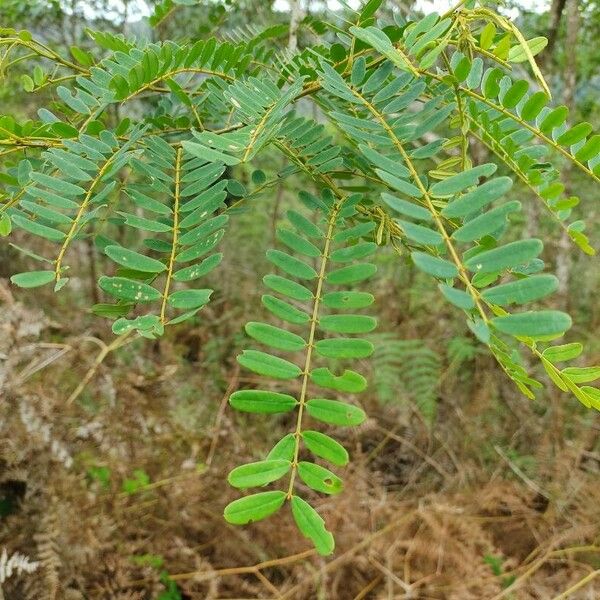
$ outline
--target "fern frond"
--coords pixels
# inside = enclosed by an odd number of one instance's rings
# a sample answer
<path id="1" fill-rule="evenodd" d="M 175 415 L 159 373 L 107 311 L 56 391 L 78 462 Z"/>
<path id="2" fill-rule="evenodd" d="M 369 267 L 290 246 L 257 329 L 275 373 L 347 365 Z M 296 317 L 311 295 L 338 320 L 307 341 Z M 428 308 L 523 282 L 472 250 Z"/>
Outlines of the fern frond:
<path id="1" fill-rule="evenodd" d="M 428 347 L 425 341 L 416 339 L 406 340 L 399 339 L 393 334 L 382 333 L 369 337 L 376 347 L 372 359 L 374 384 L 379 399 L 382 403 L 401 404 L 408 398 L 412 401 L 427 423 L 431 425 L 435 419 L 441 377 L 442 373 L 440 354 Z"/>

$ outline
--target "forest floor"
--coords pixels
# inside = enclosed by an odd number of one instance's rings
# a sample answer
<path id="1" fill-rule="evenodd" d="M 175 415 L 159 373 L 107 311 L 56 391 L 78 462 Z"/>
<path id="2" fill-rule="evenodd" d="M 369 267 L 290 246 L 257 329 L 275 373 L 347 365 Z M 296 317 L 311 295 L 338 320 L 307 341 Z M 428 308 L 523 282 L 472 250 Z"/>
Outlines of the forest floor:
<path id="1" fill-rule="evenodd" d="M 417 412 L 399 403 L 381 404 L 371 391 L 362 401 L 370 417 L 360 428 L 344 432 L 342 441 L 353 457 L 344 475 L 344 494 L 314 501 L 336 537 L 337 547 L 333 558 L 320 558 L 297 532 L 287 512 L 243 529 L 227 525 L 222 518 L 223 507 L 238 494 L 225 481 L 230 468 L 263 455 L 292 425 L 285 419 L 232 413 L 226 402 L 229 392 L 253 381 L 238 370 L 236 360 L 245 314 L 223 301 L 207 307 L 201 327 L 176 330 L 160 341 L 134 340 L 102 357 L 114 337 L 99 319 L 66 318 L 53 294 L 20 293 L 17 300 L 7 284 L 0 282 L 0 395 L 2 402 L 0 425 L 0 546 L 40 562 L 35 573 L 14 575 L 3 584 L 4 600 L 140 600 L 215 599 L 220 598 L 501 600 L 599 599 L 600 595 L 600 462 L 598 421 L 562 395 L 545 397 L 548 408 L 520 397 L 484 354 L 473 357 L 468 386 L 449 375 L 443 383 L 436 424 L 429 428 Z M 235 273 L 223 285 L 235 286 Z"/>

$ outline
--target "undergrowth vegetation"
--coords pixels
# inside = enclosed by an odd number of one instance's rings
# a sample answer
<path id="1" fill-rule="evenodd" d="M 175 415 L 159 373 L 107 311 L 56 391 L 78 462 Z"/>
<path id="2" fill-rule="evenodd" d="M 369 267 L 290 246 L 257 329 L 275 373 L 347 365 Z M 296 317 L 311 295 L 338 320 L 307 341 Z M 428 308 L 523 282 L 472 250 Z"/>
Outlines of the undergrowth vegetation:
<path id="1" fill-rule="evenodd" d="M 35 118 L 1 115 L 0 232 L 5 239 L 3 301 L 0 391 L 14 408 L 1 423 L 9 435 L 2 449 L 0 515 L 21 525 L 12 554 L 0 554 L 0 584 L 19 598 L 208 598 L 245 596 L 287 598 L 326 598 L 394 597 L 398 585 L 407 598 L 545 598 L 565 582 L 562 559 L 598 569 L 595 411 L 600 410 L 596 340 L 566 312 L 596 324 L 594 310 L 564 301 L 564 283 L 553 272 L 552 242 L 561 236 L 586 265 L 595 260 L 594 237 L 580 218 L 594 199 L 576 196 L 565 172 L 597 185 L 600 180 L 600 136 L 556 100 L 535 58 L 547 46 L 545 37 L 526 38 L 514 23 L 484 1 L 463 0 L 445 14 L 379 17 L 385 2 L 370 0 L 341 20 L 303 19 L 312 42 L 299 50 L 280 44 L 291 24 L 218 32 L 225 10 L 213 18 L 214 37 L 162 39 L 164 23 L 193 3 L 170 0 L 156 5 L 149 40 L 89 28 L 87 44 L 59 53 L 26 29 L 0 29 L 2 76 L 20 85 L 19 97 L 37 103 Z M 83 369 L 78 363 L 92 343 L 100 349 Z M 82 515 L 83 531 L 72 527 L 73 510 Z M 38 514 L 35 536 L 22 525 Z M 545 220 L 536 230 L 528 204 Z"/>

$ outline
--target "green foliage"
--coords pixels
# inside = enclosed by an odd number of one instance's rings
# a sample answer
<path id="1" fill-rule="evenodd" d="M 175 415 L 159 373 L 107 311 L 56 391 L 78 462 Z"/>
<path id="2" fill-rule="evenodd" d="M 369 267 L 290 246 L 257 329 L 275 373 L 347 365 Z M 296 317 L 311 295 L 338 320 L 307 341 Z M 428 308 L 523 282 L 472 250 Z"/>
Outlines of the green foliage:
<path id="1" fill-rule="evenodd" d="M 373 358 L 374 385 L 379 399 L 382 403 L 404 404 L 409 399 L 419 411 L 427 423 L 432 424 L 436 416 L 440 382 L 442 374 L 442 360 L 439 354 L 427 346 L 424 340 L 405 340 L 399 339 L 392 334 L 382 333 L 371 337 L 376 349 Z"/>
<path id="2" fill-rule="evenodd" d="M 581 220 L 571 220 L 580 198 L 565 195 L 557 158 L 594 183 L 600 182 L 600 139 L 589 123 L 573 123 L 565 107 L 550 105 L 550 91 L 534 58 L 545 46 L 544 38 L 526 39 L 510 21 L 475 1 L 463 2 L 443 16 L 431 14 L 421 19 L 381 23 L 374 17 L 382 2 L 372 0 L 354 13 L 346 25 L 310 23 L 321 42 L 294 55 L 275 49 L 287 26 L 236 33 L 229 42 L 209 36 L 201 40 L 146 42 L 103 31 L 89 31 L 89 47 L 71 47 L 67 58 L 22 31 L 2 29 L 2 62 L 6 77 L 15 77 L 29 99 L 45 94 L 35 121 L 0 115 L 1 174 L 0 234 L 27 246 L 12 245 L 36 265 L 10 278 L 17 287 L 30 288 L 52 284 L 57 292 L 78 276 L 73 259 L 86 245 L 100 253 L 98 287 L 104 298 L 91 311 L 111 320 L 114 334 L 157 338 L 169 327 L 194 318 L 219 292 L 198 281 L 217 270 L 224 256 L 218 249 L 230 219 L 255 207 L 251 200 L 292 175 L 314 183 L 299 194 L 300 209 L 289 207 L 286 224 L 277 228 L 277 245 L 265 256 L 276 272 L 264 275 L 263 316 L 247 323 L 246 334 L 259 346 L 241 352 L 239 365 L 265 379 L 258 387 L 231 393 L 230 406 L 249 413 L 288 413 L 296 425 L 266 456 L 232 470 L 229 481 L 238 488 L 280 486 L 235 500 L 225 509 L 226 520 L 239 525 L 267 517 L 288 504 L 297 526 L 322 554 L 334 552 L 333 538 L 313 506 L 315 493 L 336 494 L 343 488 L 342 478 L 316 461 L 342 468 L 348 461 L 347 451 L 320 426 L 357 426 L 367 417 L 353 396 L 368 386 L 356 368 L 375 351 L 369 335 L 377 322 L 363 311 L 375 301 L 371 280 L 378 270 L 371 257 L 383 246 L 406 257 L 435 284 L 446 301 L 461 312 L 475 338 L 488 348 L 508 377 L 530 398 L 542 384 L 529 373 L 522 352 L 541 362 L 551 382 L 590 408 L 600 409 L 599 369 L 580 364 L 578 343 L 550 345 L 571 328 L 571 316 L 550 306 L 557 279 L 544 271 L 542 239 L 523 237 L 515 224 L 525 200 L 512 189 L 514 181 L 529 189 L 556 223 L 585 254 L 595 254 Z M 441 358 L 424 344 L 384 337 L 376 341 L 375 385 L 384 399 L 403 384 L 427 421 L 434 419 Z M 194 10 L 192 0 L 166 0 L 157 4 L 151 24 L 164 26 L 178 10 Z M 254 162 L 268 149 L 285 157 L 286 164 L 273 180 Z M 494 160 L 474 166 L 470 145 L 474 138 L 488 148 Z M 134 493 L 150 482 L 140 470 L 124 483 L 125 493 Z M 302 117 L 301 100 L 314 102 L 324 123 Z M 521 62 L 531 73 L 519 79 L 509 65 Z M 207 19 L 215 23 L 227 15 L 220 3 Z M 238 261 L 253 250 L 241 247 Z"/>

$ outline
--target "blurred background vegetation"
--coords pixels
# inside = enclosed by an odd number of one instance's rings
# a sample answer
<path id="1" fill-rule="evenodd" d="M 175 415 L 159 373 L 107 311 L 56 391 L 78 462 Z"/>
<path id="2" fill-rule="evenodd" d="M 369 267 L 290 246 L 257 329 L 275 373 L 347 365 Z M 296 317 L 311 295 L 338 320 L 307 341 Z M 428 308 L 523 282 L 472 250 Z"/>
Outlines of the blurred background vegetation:
<path id="1" fill-rule="evenodd" d="M 0 546 L 35 557 L 42 565 L 34 575 L 5 582 L 5 600 L 79 599 L 314 598 L 532 599 L 600 597 L 600 422 L 596 416 L 549 386 L 534 402 L 523 398 L 434 289 L 409 263 L 384 252 L 378 257 L 376 354 L 362 366 L 372 382 L 365 403 L 370 420 L 343 440 L 354 458 L 345 476 L 347 493 L 319 504 L 339 541 L 335 560 L 326 562 L 314 555 L 288 522 L 277 520 L 238 530 L 224 524 L 221 511 L 232 494 L 224 479 L 231 466 L 261 456 L 278 434 L 272 420 L 233 414 L 225 404 L 229 391 L 252 379 L 240 373 L 234 358 L 244 344 L 243 323 L 261 312 L 259 280 L 269 270 L 263 253 L 274 241 L 275 227 L 300 190 L 313 185 L 300 177 L 285 179 L 233 220 L 223 246 L 225 262 L 209 284 L 217 290 L 214 300 L 191 324 L 172 328 L 161 341 L 138 340 L 108 353 L 113 338 L 106 323 L 82 309 L 96 298 L 94 264 L 103 259 L 90 246 L 78 259 L 91 280 L 76 280 L 66 293 L 16 290 L 7 283 L 8 275 L 23 270 L 26 259 L 3 242 L 0 256 Z M 71 46 L 93 51 L 87 28 L 143 38 L 193 40 L 212 34 L 226 39 L 279 24 L 277 47 L 307 47 L 316 42 L 321 18 L 341 21 L 349 9 L 339 2 L 311 0 L 201 0 L 156 3 L 146 0 L 0 0 L 0 27 L 30 30 L 35 38 L 67 57 Z M 600 4 L 592 0 L 523 0 L 505 3 L 499 10 L 515 19 L 527 38 L 542 35 L 550 38 L 540 60 L 556 98 L 569 106 L 577 121 L 600 122 Z M 579 253 L 537 207 L 526 188 L 517 191 L 526 209 L 521 231 L 547 239 L 545 259 L 555 267 L 563 285 L 560 301 L 572 313 L 576 325 L 570 336 L 586 342 L 589 364 L 600 359 L 600 271 L 597 258 Z M 19 121 L 34 117 L 39 106 L 51 107 L 54 91 L 50 86 L 33 97 L 23 91 L 20 76 L 30 68 L 16 63 L 0 88 L 1 113 Z M 591 245 L 600 247 L 599 189 L 564 170 L 570 194 L 582 197 Z M 415 14 L 449 8 L 445 2 L 390 0 L 377 13 L 384 23 L 396 11 Z M 279 154 L 265 152 L 252 165 L 272 177 L 285 166 Z M 142 115 L 153 98 L 136 101 L 127 109 Z M 234 172 L 239 181 L 249 181 L 251 171 L 245 164 Z M 588 576 L 590 581 L 565 596 L 559 595 Z M 486 161 L 486 149 L 474 143 L 477 160 Z M 318 118 L 318 110 L 307 100 L 302 110 Z M 114 123 L 124 116 L 115 104 Z M 276 427 L 290 429 L 283 416 Z M 260 564 L 291 555 L 289 561 Z"/>

